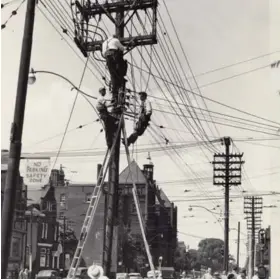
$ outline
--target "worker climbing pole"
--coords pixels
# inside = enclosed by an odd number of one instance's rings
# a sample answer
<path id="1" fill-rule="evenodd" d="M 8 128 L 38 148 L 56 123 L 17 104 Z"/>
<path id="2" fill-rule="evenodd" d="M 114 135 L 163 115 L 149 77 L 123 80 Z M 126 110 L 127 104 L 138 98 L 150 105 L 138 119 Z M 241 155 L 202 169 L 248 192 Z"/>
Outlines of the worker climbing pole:
<path id="1" fill-rule="evenodd" d="M 112 96 L 111 104 L 112 108 L 110 113 L 116 121 L 111 127 L 112 131 L 112 136 L 114 144 L 111 150 L 111 159 L 108 163 L 109 167 L 109 181 L 108 183 L 106 213 L 105 212 L 106 221 L 104 241 L 103 264 L 104 274 L 109 277 L 112 276 L 112 252 L 113 236 L 118 236 L 118 207 L 119 167 L 120 144 L 121 136 L 120 127 L 124 128 L 124 114 L 126 90 L 126 81 L 125 77 L 127 70 L 127 62 L 123 56 L 137 46 L 157 44 L 156 32 L 157 10 L 158 0 L 118 0 L 97 1 L 73 0 L 71 4 L 75 29 L 75 42 L 85 57 L 91 52 L 101 51 L 103 58 L 105 58 L 108 71 L 110 75 L 110 81 Z M 151 12 L 151 32 L 147 35 L 146 29 L 141 33 L 125 35 L 127 28 L 127 24 L 132 21 L 135 15 L 139 16 L 140 12 Z M 110 32 L 104 40 L 91 40 L 89 34 L 96 32 L 96 19 L 102 22 L 102 20 L 109 19 L 113 25 Z M 141 227 L 143 227 L 140 213 L 139 220 Z M 125 137 L 126 150 L 128 152 L 126 135 Z M 149 260 L 151 261 L 151 256 L 147 252 Z M 151 266 L 153 270 L 153 263 L 149 261 Z M 134 198 L 136 200 L 136 189 Z M 141 232 L 144 234 L 144 227 Z M 143 234 L 144 241 L 146 240 Z"/>

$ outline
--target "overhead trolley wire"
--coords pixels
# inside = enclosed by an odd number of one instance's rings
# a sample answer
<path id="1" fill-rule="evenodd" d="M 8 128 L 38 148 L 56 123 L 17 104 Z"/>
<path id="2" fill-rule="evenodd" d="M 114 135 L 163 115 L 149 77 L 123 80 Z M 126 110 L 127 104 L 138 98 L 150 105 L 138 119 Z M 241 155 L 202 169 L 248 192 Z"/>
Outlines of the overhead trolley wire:
<path id="1" fill-rule="evenodd" d="M 144 60 L 143 56 L 142 59 Z M 140 53 L 140 55 L 141 55 L 141 54 Z"/>
<path id="2" fill-rule="evenodd" d="M 176 37 L 179 43 L 181 49 L 183 53 L 185 60 L 186 61 L 193 78 L 193 80 L 194 80 L 200 95 L 202 96 L 202 94 L 199 87 L 193 72 L 191 68 L 190 64 L 185 51 L 180 40 L 178 33 L 176 29 L 173 21 L 167 8 L 165 1 L 164 0 L 164 4 L 169 16 L 170 21 L 175 32 Z M 161 17 L 160 13 L 159 12 L 159 17 L 165 29 L 166 29 L 165 23 L 164 22 Z M 173 48 L 174 50 L 174 47 L 171 39 L 167 31 L 166 33 Z M 206 109 L 208 110 L 208 107 L 204 99 L 202 99 Z M 209 130 L 211 131 L 211 132 L 213 136 L 214 134 L 209 124 L 207 122 Z M 213 123 L 217 133 L 218 133 L 219 136 L 219 132 L 216 125 Z M 187 78 L 185 71 L 183 71 L 185 78 Z M 195 95 L 195 98 L 198 105 L 198 102 Z M 211 120 L 211 115 L 209 112 L 209 114 Z M 190 84 L 188 80 L 189 86 Z M 192 89 L 191 86 L 190 88 Z M 181 69 L 183 70 L 183 68 Z"/>
<path id="3" fill-rule="evenodd" d="M 57 155 L 54 162 L 52 170 L 55 166 L 61 151 L 62 146 L 64 142 L 68 129 L 70 123 L 74 110 L 79 93 L 79 92 L 77 89 L 76 95 L 74 101 L 72 105 L 71 111 L 67 122 L 63 136 L 60 144 L 59 149 L 57 153 Z M 84 76 L 86 72 L 88 61 L 90 59 L 87 59 L 85 64 L 84 68 L 80 81 L 78 88 L 80 88 L 82 84 L 84 77 Z"/>

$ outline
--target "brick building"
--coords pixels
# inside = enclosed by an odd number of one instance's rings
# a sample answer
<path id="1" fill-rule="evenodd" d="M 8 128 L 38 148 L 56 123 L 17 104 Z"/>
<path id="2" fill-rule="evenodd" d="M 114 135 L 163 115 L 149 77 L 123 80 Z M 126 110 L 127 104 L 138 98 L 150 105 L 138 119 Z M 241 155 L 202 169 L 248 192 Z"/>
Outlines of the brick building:
<path id="1" fill-rule="evenodd" d="M 62 251 L 62 242 L 60 238 L 60 226 L 57 220 L 57 204 L 55 196 L 55 189 L 64 179 L 64 174 L 57 170 L 52 170 L 49 183 L 44 186 L 32 186 L 28 187 L 28 210 L 33 213 L 27 217 L 27 225 L 28 229 L 26 255 L 30 257 L 30 249 L 32 252 L 32 274 L 33 278 L 40 270 L 50 269 L 54 269 L 58 270 L 63 267 L 62 260 L 63 262 Z M 29 267 L 29 259 L 26 257 L 26 266 Z M 39 214 L 33 214 L 37 212 Z"/>
<path id="2" fill-rule="evenodd" d="M 17 278 L 17 275 L 20 269 L 23 265 L 25 260 L 26 232 L 26 224 L 24 220 L 24 216 L 26 208 L 26 188 L 23 182 L 23 178 L 18 173 L 17 188 L 16 203 L 14 220 L 12 232 L 11 247 L 9 256 L 1 256 L 4 257 L 9 257 L 8 268 L 7 276 L 13 278 Z M 2 209 L 4 196 L 5 184 L 7 174 L 8 164 L 8 160 L 9 152 L 6 150 L 1 150 L 1 211 Z M 1 240 L 1 242 L 5 242 L 5 240 Z"/>
<path id="3" fill-rule="evenodd" d="M 135 206 L 132 195 L 132 175 L 137 187 L 140 206 L 147 231 L 147 239 L 152 251 L 155 265 L 157 265 L 159 256 L 163 256 L 163 265 L 168 266 L 173 266 L 173 257 L 177 242 L 177 209 L 168 199 L 162 190 L 156 187 L 156 183 L 153 178 L 153 167 L 152 163 L 144 166 L 142 171 L 134 160 L 129 167 L 125 168 L 121 173 L 119 179 L 119 206 L 120 232 L 119 236 L 128 236 L 133 239 L 137 247 L 141 248 L 141 233 Z M 58 202 L 57 210 L 58 218 L 65 218 L 69 227 L 72 227 L 77 237 L 79 237 L 82 225 L 95 184 L 64 184 L 56 187 L 55 195 Z M 102 195 L 98 206 L 95 220 L 88 237 L 88 242 L 85 247 L 83 258 L 87 266 L 91 265 L 94 262 L 101 264 L 102 260 L 104 225 L 104 210 L 106 207 L 105 195 Z M 139 270 L 134 263 L 129 262 L 131 258 L 126 254 L 124 238 L 119 238 L 119 240 L 114 242 L 113 249 L 113 259 L 112 270 L 116 272 L 117 270 L 122 271 L 126 268 L 133 270 Z M 73 255 L 69 253 L 69 262 Z"/>

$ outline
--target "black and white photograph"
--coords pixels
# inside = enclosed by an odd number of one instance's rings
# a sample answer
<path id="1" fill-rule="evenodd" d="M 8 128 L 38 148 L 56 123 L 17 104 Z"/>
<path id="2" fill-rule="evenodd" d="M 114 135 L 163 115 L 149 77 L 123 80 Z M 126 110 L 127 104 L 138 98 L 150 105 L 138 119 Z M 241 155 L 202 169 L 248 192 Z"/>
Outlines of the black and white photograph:
<path id="1" fill-rule="evenodd" d="M 1 279 L 280 279 L 280 10 L 280 0 L 1 0 Z"/>

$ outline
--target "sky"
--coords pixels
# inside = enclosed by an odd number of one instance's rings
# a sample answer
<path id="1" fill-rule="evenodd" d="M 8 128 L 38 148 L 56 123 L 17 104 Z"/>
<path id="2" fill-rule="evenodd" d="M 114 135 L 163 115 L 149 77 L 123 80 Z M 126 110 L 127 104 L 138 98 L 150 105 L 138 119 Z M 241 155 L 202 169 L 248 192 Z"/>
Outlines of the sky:
<path id="1" fill-rule="evenodd" d="M 195 82 L 190 79 L 189 85 L 183 75 L 191 76 L 190 66 L 195 76 L 203 96 L 256 115 L 276 122 L 280 121 L 280 81 L 279 77 L 280 69 L 272 69 L 268 67 L 229 79 L 225 78 L 265 66 L 280 59 L 280 38 L 278 34 L 280 27 L 280 2 L 276 0 L 220 1 L 165 0 L 189 64 L 186 61 L 163 3 L 158 7 L 165 26 L 160 25 L 170 37 L 182 66 L 180 74 L 184 87 L 191 88 L 197 93 Z M 213 152 L 207 144 L 200 148 L 196 146 L 166 153 L 150 150 L 158 184 L 178 207 L 179 238 L 192 248 L 196 248 L 201 238 L 214 237 L 223 239 L 223 227 L 216 222 L 220 215 L 210 213 L 200 207 L 194 207 L 190 213 L 190 205 L 202 206 L 217 212 L 223 210 L 223 189 L 212 184 L 212 166 Z M 229 136 L 234 140 L 233 151 L 244 153 L 244 175 L 241 187 L 231 187 L 230 220 L 230 252 L 236 256 L 237 223 L 241 221 L 241 264 L 245 262 L 246 252 L 246 223 L 244 219 L 242 189 L 249 194 L 268 194 L 272 191 L 279 191 L 280 145 L 279 137 L 226 126 L 221 120 L 216 126 L 220 137 Z M 62 137 L 76 94 L 66 82 L 54 76 L 43 74 L 36 74 L 36 84 L 28 87 L 23 136 L 23 153 L 58 151 Z M 78 87 L 82 74 L 85 61 L 68 36 L 62 38 L 37 8 L 36 14 L 31 66 L 36 70 L 54 71 L 66 77 Z M 1 32 L 1 149 L 8 149 L 10 128 L 13 116 L 23 29 L 25 2 L 16 16 L 12 17 L 5 28 Z M 89 124 L 85 127 L 67 132 L 61 151 L 105 150 L 104 133 L 100 133 L 101 126 L 92 107 L 79 94 L 68 129 L 73 129 L 80 125 Z M 133 157 L 140 167 L 147 162 L 148 152 L 134 153 L 147 145 L 155 147 L 165 146 L 162 135 L 168 138 L 173 145 L 179 142 L 190 143 L 196 140 L 177 116 L 155 111 L 151 120 L 157 125 L 163 125 L 171 129 L 147 131 L 139 140 L 133 151 Z M 66 175 L 72 182 L 96 182 L 96 166 L 103 161 L 103 156 L 87 157 L 75 157 L 58 157 L 55 167 L 64 166 Z M 278 208 L 263 208 L 263 227 L 271 225 L 272 231 L 272 261 L 277 262 L 279 254 L 275 248 L 280 246 L 276 236 L 280 234 L 280 228 L 277 218 L 280 213 L 279 195 L 263 195 L 263 205 L 277 205 Z M 159 89 L 151 78 L 148 93 L 153 102 L 153 108 L 170 112 L 170 105 L 165 101 L 155 102 L 154 97 L 170 98 L 176 94 L 175 90 Z M 81 88 L 89 94 L 96 96 L 101 85 L 99 73 L 90 65 L 97 78 L 87 69 Z M 206 100 L 209 110 L 257 121 L 253 118 Z M 18 7 L 20 1 L 15 1 L 13 5 L 8 6 L 1 10 L 2 23 L 8 18 L 12 10 Z M 270 54 L 257 59 L 203 75 L 198 74 L 266 54 Z M 204 106 L 200 98 L 198 102 L 192 94 L 188 95 L 194 106 Z M 274 262 L 271 275 L 280 277 L 279 267 Z M 120 170 L 124 169 L 127 163 L 124 155 L 121 155 Z M 225 147 L 215 142 L 215 151 L 223 152 Z M 261 140 L 254 142 L 236 141 L 250 137 Z M 48 9 L 41 5 L 40 9 L 51 19 Z M 164 56 L 158 45 L 153 49 L 162 57 Z M 141 63 L 138 53 L 134 50 L 131 54 Z M 66 2 L 61 2 L 65 10 L 71 11 Z M 132 129 L 132 123 L 127 121 L 128 134 Z M 68 47 L 67 42 L 74 48 L 80 58 Z M 136 74 L 137 82 L 141 85 L 139 70 Z M 151 62 L 153 74 L 159 70 Z M 21 161 L 21 168 L 23 176 L 25 161 Z M 52 20 L 55 27 L 60 30 L 58 24 Z M 204 127 L 210 135 L 207 125 L 203 123 Z M 278 129 L 274 128 L 270 131 L 276 133 Z M 215 131 L 213 138 L 219 138 Z M 279 139 L 265 141 L 265 138 Z M 184 184 L 175 181 L 185 180 Z M 172 61 L 179 67 L 178 61 Z M 215 127 L 209 124 L 214 132 Z M 224 79 L 222 82 L 212 83 Z M 185 193 L 185 189 L 191 190 Z"/>

